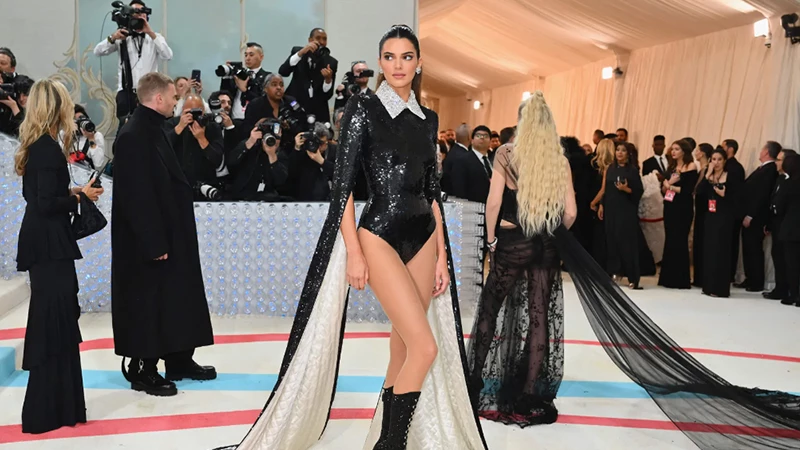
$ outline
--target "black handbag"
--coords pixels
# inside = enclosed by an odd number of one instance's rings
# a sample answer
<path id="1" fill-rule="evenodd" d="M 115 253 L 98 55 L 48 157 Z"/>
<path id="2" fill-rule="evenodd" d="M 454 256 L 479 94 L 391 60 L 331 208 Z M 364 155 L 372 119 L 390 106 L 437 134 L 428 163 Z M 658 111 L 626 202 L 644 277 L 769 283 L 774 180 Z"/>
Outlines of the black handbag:
<path id="1" fill-rule="evenodd" d="M 73 230 L 77 239 L 79 240 L 96 233 L 102 230 L 107 225 L 108 221 L 100 211 L 94 202 L 89 199 L 85 194 L 80 193 L 80 200 L 79 213 L 74 214 L 72 225 Z"/>

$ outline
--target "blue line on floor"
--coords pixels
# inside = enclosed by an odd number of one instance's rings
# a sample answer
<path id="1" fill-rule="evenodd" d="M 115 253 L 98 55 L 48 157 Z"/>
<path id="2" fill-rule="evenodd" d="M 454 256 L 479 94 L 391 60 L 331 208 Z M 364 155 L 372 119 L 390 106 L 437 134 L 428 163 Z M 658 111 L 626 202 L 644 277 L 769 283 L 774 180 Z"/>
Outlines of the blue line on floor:
<path id="1" fill-rule="evenodd" d="M 647 393 L 637 385 L 631 382 L 572 381 L 566 379 L 561 385 L 558 394 L 558 398 L 597 398 L 620 399 L 648 399 Z M 252 391 L 267 392 L 271 390 L 277 378 L 275 374 L 246 374 L 220 373 L 216 380 L 203 382 L 193 381 L 181 381 L 177 383 L 179 389 L 187 391 Z M 129 385 L 119 371 L 83 370 L 84 388 L 89 389 L 109 389 L 114 390 L 129 389 Z M 379 393 L 383 381 L 383 377 L 341 375 L 338 380 L 337 391 L 344 393 Z M 16 371 L 0 383 L 0 387 L 25 388 L 28 378 L 28 372 Z"/>

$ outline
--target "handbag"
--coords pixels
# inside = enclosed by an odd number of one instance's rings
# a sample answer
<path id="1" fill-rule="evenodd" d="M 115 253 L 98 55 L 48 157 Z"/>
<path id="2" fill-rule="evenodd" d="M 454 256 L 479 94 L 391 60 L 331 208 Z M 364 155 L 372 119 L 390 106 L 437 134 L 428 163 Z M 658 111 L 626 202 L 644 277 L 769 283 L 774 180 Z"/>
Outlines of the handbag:
<path id="1" fill-rule="evenodd" d="M 72 222 L 72 228 L 78 240 L 92 235 L 100 231 L 106 226 L 108 222 L 95 203 L 88 198 L 85 194 L 81 193 L 80 200 L 79 213 L 75 213 Z"/>

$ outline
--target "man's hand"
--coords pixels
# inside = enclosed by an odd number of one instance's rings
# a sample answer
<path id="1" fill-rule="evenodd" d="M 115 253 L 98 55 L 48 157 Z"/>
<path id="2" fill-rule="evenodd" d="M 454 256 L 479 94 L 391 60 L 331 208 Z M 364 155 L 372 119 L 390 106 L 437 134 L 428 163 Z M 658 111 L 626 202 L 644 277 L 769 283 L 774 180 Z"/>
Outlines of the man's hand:
<path id="1" fill-rule="evenodd" d="M 191 82 L 191 86 L 193 87 L 195 91 L 198 95 L 202 94 L 202 90 L 203 90 L 202 86 L 202 82 L 198 80 L 192 80 Z"/>
<path id="2" fill-rule="evenodd" d="M 179 123 L 175 127 L 175 133 L 180 135 L 189 124 L 193 123 L 193 117 L 191 111 L 187 110 L 181 115 Z"/>
<path id="3" fill-rule="evenodd" d="M 749 228 L 751 224 L 752 218 L 748 216 L 744 218 L 743 223 L 743 227 L 745 228 Z"/>
<path id="4" fill-rule="evenodd" d="M 316 41 L 313 41 L 308 43 L 305 47 L 297 53 L 301 56 L 305 55 L 308 53 L 313 53 L 317 51 L 320 46 Z"/>
<path id="5" fill-rule="evenodd" d="M 305 141 L 304 133 L 298 133 L 295 137 L 295 150 L 299 151 L 304 143 Z"/>
<path id="6" fill-rule="evenodd" d="M 19 106 L 17 105 L 16 101 L 10 98 L 9 98 L 5 100 L 0 100 L 0 104 L 2 104 L 8 107 L 12 111 L 12 115 L 15 116 L 19 114 L 20 112 Z"/>
<path id="7" fill-rule="evenodd" d="M 249 78 L 245 80 L 241 80 L 240 78 L 234 76 L 233 79 L 235 83 L 237 88 L 242 92 L 246 92 L 248 86 Z"/>
<path id="8" fill-rule="evenodd" d="M 307 154 L 309 158 L 318 164 L 321 165 L 323 164 L 325 160 L 323 155 L 320 151 L 314 152 L 306 151 Z"/>
<path id="9" fill-rule="evenodd" d="M 83 136 L 87 138 L 87 140 L 91 141 L 95 141 L 95 132 L 88 132 L 82 129 L 81 128 L 81 132 Z"/>
<path id="10" fill-rule="evenodd" d="M 322 69 L 320 73 L 324 76 L 325 83 L 331 83 L 333 80 L 333 72 L 329 64 L 327 67 Z"/>
<path id="11" fill-rule="evenodd" d="M 209 144 L 209 143 L 205 135 L 205 128 L 198 123 L 194 121 L 190 126 L 190 130 L 197 141 L 201 148 L 205 149 Z"/>
<path id="12" fill-rule="evenodd" d="M 128 34 L 127 30 L 121 29 L 117 29 L 111 36 L 112 40 L 117 41 L 123 41 L 127 38 Z"/>
<path id="13" fill-rule="evenodd" d="M 155 40 L 157 36 L 150 26 L 148 21 L 146 17 L 142 18 L 144 25 L 142 31 L 146 34 L 152 39 Z"/>
<path id="14" fill-rule="evenodd" d="M 234 124 L 232 120 L 225 110 L 219 113 L 219 114 L 222 119 L 222 123 L 226 129 L 230 127 L 234 126 Z"/>
<path id="15" fill-rule="evenodd" d="M 250 136 L 246 142 L 245 145 L 248 150 L 252 148 L 257 142 L 258 140 L 262 139 L 263 135 L 263 133 L 258 129 L 258 125 L 254 127 L 250 134 Z"/>

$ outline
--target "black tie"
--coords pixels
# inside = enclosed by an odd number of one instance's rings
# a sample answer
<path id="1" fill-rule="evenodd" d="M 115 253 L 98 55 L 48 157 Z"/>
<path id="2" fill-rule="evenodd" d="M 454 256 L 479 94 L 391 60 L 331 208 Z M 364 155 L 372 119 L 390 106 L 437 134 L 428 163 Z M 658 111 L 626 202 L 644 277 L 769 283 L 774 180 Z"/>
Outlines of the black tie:
<path id="1" fill-rule="evenodd" d="M 487 174 L 488 178 L 491 179 L 492 175 L 492 168 L 490 163 L 488 157 L 484 155 L 482 158 L 483 164 Z"/>

